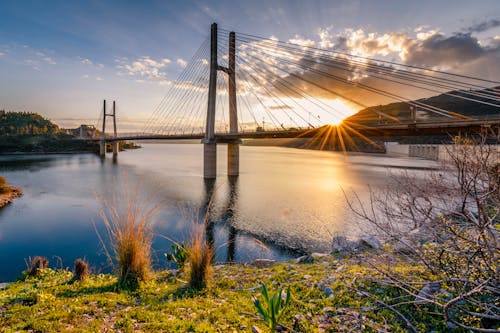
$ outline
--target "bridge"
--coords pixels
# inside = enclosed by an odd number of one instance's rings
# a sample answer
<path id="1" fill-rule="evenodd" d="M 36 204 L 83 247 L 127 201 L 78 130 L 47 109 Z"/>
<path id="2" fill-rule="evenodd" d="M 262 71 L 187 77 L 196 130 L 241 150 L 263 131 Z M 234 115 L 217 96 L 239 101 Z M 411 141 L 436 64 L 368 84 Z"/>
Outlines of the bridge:
<path id="1" fill-rule="evenodd" d="M 228 144 L 228 176 L 239 175 L 239 146 L 242 138 L 273 138 L 320 137 L 333 134 L 342 140 L 342 135 L 367 139 L 378 136 L 454 134 L 476 132 L 486 128 L 498 130 L 500 126 L 500 82 L 486 79 L 367 57 L 329 49 L 318 48 L 306 43 L 298 44 L 220 29 L 215 22 L 211 27 L 210 37 L 205 40 L 175 82 L 168 83 L 170 87 L 160 104 L 152 113 L 140 132 L 117 134 L 116 104 L 113 100 L 112 110 L 108 113 L 105 100 L 96 127 L 101 129 L 92 140 L 100 142 L 100 156 L 106 156 L 106 142 L 112 142 L 113 158 L 117 160 L 119 140 L 165 140 L 200 139 L 204 146 L 204 178 L 216 178 L 216 160 L 217 144 Z M 408 112 L 396 115 L 376 107 L 368 108 L 372 118 L 358 121 L 355 117 L 341 120 L 354 113 L 353 107 L 367 109 L 366 98 L 380 101 L 405 103 Z M 440 95 L 465 103 L 473 110 L 472 115 L 432 103 L 427 99 L 412 99 L 408 90 Z M 106 118 L 112 118 L 113 134 L 107 134 Z M 494 112 L 481 113 L 486 109 Z"/>

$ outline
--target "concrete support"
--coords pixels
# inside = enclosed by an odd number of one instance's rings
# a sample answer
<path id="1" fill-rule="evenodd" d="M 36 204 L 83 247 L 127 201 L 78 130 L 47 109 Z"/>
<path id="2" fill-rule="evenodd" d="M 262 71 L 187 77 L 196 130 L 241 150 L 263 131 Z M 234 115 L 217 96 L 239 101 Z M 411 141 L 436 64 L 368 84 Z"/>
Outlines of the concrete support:
<path id="1" fill-rule="evenodd" d="M 215 142 L 211 143 L 204 143 L 204 178 L 207 179 L 212 179 L 216 178 L 217 168 L 216 169 L 217 163 L 217 146 Z"/>
<path id="2" fill-rule="evenodd" d="M 230 31 L 229 38 L 228 67 L 228 73 L 229 77 L 228 84 L 229 108 L 229 113 L 230 133 L 238 133 L 237 103 L 236 94 L 236 73 L 235 50 L 235 33 Z M 239 176 L 239 142 L 238 142 L 228 144 L 228 164 L 227 171 L 229 176 Z"/>
<path id="3" fill-rule="evenodd" d="M 112 116 L 113 118 L 114 138 L 115 139 L 112 143 L 112 149 L 113 157 L 113 161 L 116 162 L 118 158 L 119 144 L 117 140 L 116 142 L 117 134 L 116 114 L 116 104 L 114 100 L 113 103 L 113 112 Z"/>
<path id="4" fill-rule="evenodd" d="M 211 26 L 211 44 L 210 67 L 209 88 L 208 97 L 207 116 L 205 138 L 203 139 L 204 147 L 204 178 L 210 179 L 216 177 L 216 158 L 217 152 L 215 138 L 215 120 L 216 98 L 217 72 L 218 68 L 217 59 L 217 24 L 213 23 Z"/>
<path id="5" fill-rule="evenodd" d="M 106 100 L 104 100 L 103 103 L 103 120 L 101 137 L 100 146 L 100 155 L 101 157 L 105 157 L 106 151 L 105 132 L 106 126 Z"/>

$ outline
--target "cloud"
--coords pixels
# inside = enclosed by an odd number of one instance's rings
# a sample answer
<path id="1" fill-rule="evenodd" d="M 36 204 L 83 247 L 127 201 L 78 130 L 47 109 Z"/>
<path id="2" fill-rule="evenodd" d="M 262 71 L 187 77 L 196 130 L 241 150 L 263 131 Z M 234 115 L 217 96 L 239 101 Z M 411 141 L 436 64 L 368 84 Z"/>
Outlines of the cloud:
<path id="1" fill-rule="evenodd" d="M 435 33 L 418 43 L 412 43 L 407 50 L 407 55 L 404 59 L 406 63 L 414 65 L 433 67 L 440 66 L 446 68 L 451 68 L 482 57 L 488 50 L 482 47 L 477 39 L 469 34 L 458 34 L 447 37 L 439 33 Z"/>
<path id="2" fill-rule="evenodd" d="M 52 65 L 55 65 L 56 63 L 52 58 L 41 52 L 35 52 L 35 55 L 39 57 L 40 60 Z"/>
<path id="3" fill-rule="evenodd" d="M 155 81 L 161 81 L 166 77 L 166 73 L 161 70 L 171 63 L 171 60 L 166 58 L 155 60 L 148 56 L 144 56 L 129 63 L 127 58 L 116 59 L 117 64 L 117 68 L 120 69 L 119 75 L 125 75 L 132 76 Z"/>
<path id="4" fill-rule="evenodd" d="M 475 24 L 465 29 L 466 32 L 471 33 L 478 33 L 486 31 L 500 26 L 500 20 L 498 19 L 492 19 L 487 21 L 486 21 Z"/>
<path id="5" fill-rule="evenodd" d="M 317 30 L 317 39 L 306 43 L 310 45 L 314 42 L 323 49 L 337 50 L 343 53 L 325 55 L 313 49 L 309 50 L 307 59 L 298 52 L 292 53 L 285 49 L 274 49 L 278 44 L 268 41 L 254 42 L 247 47 L 240 47 L 240 57 L 244 58 L 246 64 L 239 65 L 243 72 L 254 73 L 253 78 L 240 74 L 247 83 L 247 87 L 243 89 L 242 93 L 255 93 L 261 96 L 271 93 L 283 97 L 290 96 L 300 98 L 306 95 L 318 98 L 335 99 L 340 98 L 356 109 L 371 105 L 382 104 L 396 101 L 395 99 L 360 88 L 361 84 L 396 94 L 408 99 L 416 99 L 429 96 L 435 93 L 391 81 L 384 75 L 371 70 L 368 66 L 377 62 L 374 58 L 421 66 L 492 79 L 500 77 L 500 67 L 498 61 L 500 54 L 500 36 L 495 37 L 483 45 L 471 34 L 457 33 L 450 35 L 425 27 L 420 27 L 412 31 L 384 33 L 370 33 L 360 29 L 346 29 L 334 35 L 330 27 Z M 354 58 L 341 54 L 345 53 L 365 57 Z M 387 65 L 386 70 L 391 71 L 398 70 L 393 66 Z M 264 49 L 264 51 L 255 51 L 255 48 Z M 301 40 L 302 45 L 307 44 Z"/>
<path id="6" fill-rule="evenodd" d="M 82 61 L 81 59 L 81 63 L 87 65 L 93 65 L 93 62 L 91 60 L 87 59 L 83 59 Z"/>
<path id="7" fill-rule="evenodd" d="M 185 59 L 180 58 L 179 57 L 176 61 L 179 66 L 183 68 L 185 68 L 187 65 L 187 61 L 183 60 Z"/>
<path id="8" fill-rule="evenodd" d="M 310 39 L 301 39 L 297 34 L 294 38 L 290 39 L 289 38 L 289 42 L 294 44 L 306 47 L 314 47 L 316 42 Z"/>

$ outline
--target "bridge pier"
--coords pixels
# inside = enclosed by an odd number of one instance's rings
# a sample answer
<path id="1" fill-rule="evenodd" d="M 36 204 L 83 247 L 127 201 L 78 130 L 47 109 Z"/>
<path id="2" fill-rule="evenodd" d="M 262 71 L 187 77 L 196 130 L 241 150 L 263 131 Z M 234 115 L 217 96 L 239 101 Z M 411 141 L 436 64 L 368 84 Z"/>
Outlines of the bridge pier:
<path id="1" fill-rule="evenodd" d="M 214 142 L 210 143 L 204 143 L 204 178 L 208 179 L 212 179 L 216 178 L 217 170 L 217 144 Z"/>
<path id="2" fill-rule="evenodd" d="M 228 143 L 228 153 L 227 157 L 228 161 L 227 172 L 228 176 L 238 176 L 239 174 L 239 143 Z"/>
<path id="3" fill-rule="evenodd" d="M 113 140 L 112 145 L 113 160 L 115 163 L 118 159 L 119 146 L 119 142 L 118 141 L 114 141 Z"/>
<path id="4" fill-rule="evenodd" d="M 100 143 L 99 155 L 102 157 L 105 157 L 106 151 L 106 144 L 104 140 L 101 140 Z"/>

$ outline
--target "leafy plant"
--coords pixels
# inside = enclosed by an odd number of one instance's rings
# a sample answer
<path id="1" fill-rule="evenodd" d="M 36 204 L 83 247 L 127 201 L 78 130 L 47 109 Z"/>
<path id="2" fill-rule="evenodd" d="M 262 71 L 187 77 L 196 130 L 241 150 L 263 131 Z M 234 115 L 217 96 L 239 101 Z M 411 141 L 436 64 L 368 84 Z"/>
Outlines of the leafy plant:
<path id="1" fill-rule="evenodd" d="M 274 293 L 272 297 L 269 296 L 266 285 L 263 282 L 261 285 L 261 292 L 264 299 L 263 303 L 258 299 L 254 299 L 254 305 L 259 313 L 262 317 L 263 321 L 267 324 L 271 332 L 276 332 L 277 327 L 279 323 L 280 318 L 284 313 L 289 304 L 290 300 L 290 286 L 286 290 L 286 295 L 283 300 L 283 293 L 284 289 L 279 289 Z"/>
<path id="2" fill-rule="evenodd" d="M 168 260 L 175 263 L 178 267 L 182 270 L 189 256 L 189 254 L 188 250 L 184 244 L 177 244 L 177 243 L 171 245 L 172 253 L 166 253 L 165 255 L 167 259 Z"/>

